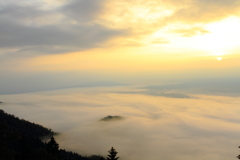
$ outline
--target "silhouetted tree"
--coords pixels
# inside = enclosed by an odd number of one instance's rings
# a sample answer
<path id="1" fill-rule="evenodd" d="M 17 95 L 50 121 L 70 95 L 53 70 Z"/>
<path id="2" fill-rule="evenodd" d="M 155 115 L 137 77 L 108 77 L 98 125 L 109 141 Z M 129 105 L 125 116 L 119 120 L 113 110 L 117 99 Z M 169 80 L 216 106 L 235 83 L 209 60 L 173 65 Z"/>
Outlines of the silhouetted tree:
<path id="1" fill-rule="evenodd" d="M 238 155 L 237 158 L 240 159 L 240 155 Z M 240 147 L 240 146 L 238 147 L 239 149 Z"/>
<path id="2" fill-rule="evenodd" d="M 47 144 L 47 149 L 51 154 L 56 155 L 58 154 L 59 144 L 55 141 L 54 137 L 51 137 L 51 139 Z"/>
<path id="3" fill-rule="evenodd" d="M 54 132 L 40 125 L 27 121 L 23 119 L 20 119 L 13 115 L 6 113 L 0 108 L 0 160 L 100 160 L 101 156 L 100 155 L 82 156 L 76 153 L 62 149 L 60 149 L 58 144 L 53 137 L 46 143 L 42 142 L 40 138 L 41 137 L 49 136 L 54 134 Z"/>
<path id="4" fill-rule="evenodd" d="M 116 156 L 118 152 L 116 152 L 116 151 L 113 147 L 108 151 L 109 153 L 109 154 L 107 158 L 107 160 L 118 160 L 119 157 L 116 157 Z"/>
<path id="5" fill-rule="evenodd" d="M 101 156 L 99 160 L 106 160 L 102 157 Z"/>

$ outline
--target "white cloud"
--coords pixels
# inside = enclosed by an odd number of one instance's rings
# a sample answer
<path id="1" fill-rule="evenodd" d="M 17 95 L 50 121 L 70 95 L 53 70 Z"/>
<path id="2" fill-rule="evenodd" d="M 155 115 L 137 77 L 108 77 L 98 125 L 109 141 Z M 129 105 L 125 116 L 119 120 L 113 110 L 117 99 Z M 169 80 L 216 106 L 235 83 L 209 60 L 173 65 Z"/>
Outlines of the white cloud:
<path id="1" fill-rule="evenodd" d="M 161 159 L 172 159 L 189 160 L 193 158 L 199 160 L 215 159 L 222 160 L 238 155 L 237 150 L 240 127 L 239 125 L 240 119 L 238 114 L 240 98 L 236 97 L 226 97 L 193 95 L 199 99 L 189 99 L 169 98 L 138 94 L 114 93 L 116 89 L 106 91 L 103 87 L 102 89 L 92 88 L 88 89 L 84 89 L 59 90 L 57 91 L 41 92 L 29 94 L 7 95 L 1 95 L 1 101 L 3 102 L 0 106 L 7 112 L 14 114 L 20 117 L 43 125 L 61 133 L 60 135 L 56 137 L 61 147 L 78 152 L 82 154 L 99 154 L 106 155 L 110 147 L 114 146 L 117 150 L 121 159 L 150 159 L 154 160 Z M 104 122 L 98 120 L 108 115 L 119 115 L 126 118 L 120 121 Z"/>

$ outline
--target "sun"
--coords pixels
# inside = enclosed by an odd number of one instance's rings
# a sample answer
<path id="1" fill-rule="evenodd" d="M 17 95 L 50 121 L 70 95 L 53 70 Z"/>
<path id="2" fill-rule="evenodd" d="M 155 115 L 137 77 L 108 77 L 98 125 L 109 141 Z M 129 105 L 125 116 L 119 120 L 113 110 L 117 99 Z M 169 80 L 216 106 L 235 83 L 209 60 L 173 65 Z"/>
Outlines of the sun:
<path id="1" fill-rule="evenodd" d="M 222 59 L 222 57 L 215 58 L 219 61 L 223 60 Z"/>

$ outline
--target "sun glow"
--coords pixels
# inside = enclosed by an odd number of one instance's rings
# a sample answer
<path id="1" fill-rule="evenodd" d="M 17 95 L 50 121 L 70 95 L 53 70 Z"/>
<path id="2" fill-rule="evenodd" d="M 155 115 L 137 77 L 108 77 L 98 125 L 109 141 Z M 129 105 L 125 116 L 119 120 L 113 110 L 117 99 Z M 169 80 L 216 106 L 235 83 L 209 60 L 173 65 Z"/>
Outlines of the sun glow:
<path id="1" fill-rule="evenodd" d="M 195 26 L 179 24 L 171 25 L 165 27 L 160 29 L 153 33 L 149 36 L 144 39 L 145 44 L 149 46 L 149 50 L 159 50 L 164 51 L 163 48 L 174 49 L 183 54 L 187 56 L 185 52 L 194 52 L 195 54 L 194 56 L 212 56 L 219 60 L 222 60 L 222 57 L 226 55 L 233 54 L 233 49 L 239 46 L 240 38 L 240 19 L 235 17 L 231 17 L 224 20 L 212 23 Z"/>
<path id="2" fill-rule="evenodd" d="M 213 51 L 211 55 L 216 56 L 222 56 L 226 54 L 225 52 L 221 51 L 215 51 L 214 53 Z"/>
<path id="3" fill-rule="evenodd" d="M 193 37 L 193 43 L 194 41 L 193 47 L 196 48 L 202 49 L 210 52 L 215 55 L 225 55 L 224 51 L 227 51 L 239 45 L 240 37 L 240 30 L 239 32 L 240 23 L 239 18 L 229 18 L 222 21 L 214 23 L 209 24 L 205 26 L 206 30 L 210 31 L 209 32 L 209 33 L 202 35 Z"/>

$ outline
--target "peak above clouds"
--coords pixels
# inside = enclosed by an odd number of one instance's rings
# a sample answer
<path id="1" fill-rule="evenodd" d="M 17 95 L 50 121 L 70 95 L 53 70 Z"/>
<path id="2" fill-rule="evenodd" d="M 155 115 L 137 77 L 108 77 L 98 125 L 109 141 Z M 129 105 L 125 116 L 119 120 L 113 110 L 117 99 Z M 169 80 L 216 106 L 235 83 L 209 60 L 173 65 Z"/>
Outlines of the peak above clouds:
<path id="1" fill-rule="evenodd" d="M 121 116 L 109 116 L 111 115 L 107 116 L 103 118 L 100 119 L 100 121 L 114 121 L 121 120 L 124 118 Z"/>

